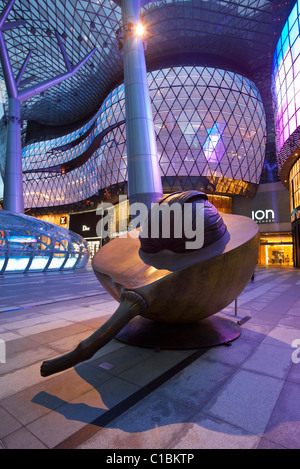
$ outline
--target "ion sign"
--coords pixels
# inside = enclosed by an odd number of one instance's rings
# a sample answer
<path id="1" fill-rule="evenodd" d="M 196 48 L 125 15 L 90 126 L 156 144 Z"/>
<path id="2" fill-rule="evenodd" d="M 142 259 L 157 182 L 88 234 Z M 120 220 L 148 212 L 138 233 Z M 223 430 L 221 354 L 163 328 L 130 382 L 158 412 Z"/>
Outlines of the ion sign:
<path id="1" fill-rule="evenodd" d="M 270 223 L 275 221 L 275 216 L 274 211 L 270 209 L 265 209 L 267 210 L 260 210 L 252 211 L 252 219 L 258 223 Z"/>

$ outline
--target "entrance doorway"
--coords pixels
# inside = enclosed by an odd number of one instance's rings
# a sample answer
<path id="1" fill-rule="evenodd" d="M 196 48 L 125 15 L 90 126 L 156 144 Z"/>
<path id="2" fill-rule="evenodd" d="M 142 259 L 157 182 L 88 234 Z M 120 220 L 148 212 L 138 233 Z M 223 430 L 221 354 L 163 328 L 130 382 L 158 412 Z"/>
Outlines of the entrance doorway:
<path id="1" fill-rule="evenodd" d="M 259 251 L 258 264 L 262 265 L 287 266 L 293 266 L 293 250 L 292 233 L 262 233 L 260 239 L 260 247 Z"/>
<path id="2" fill-rule="evenodd" d="M 99 239 L 93 240 L 91 240 L 87 239 L 88 248 L 89 250 L 90 260 L 93 258 L 96 253 L 101 247 L 102 240 L 100 237 Z"/>

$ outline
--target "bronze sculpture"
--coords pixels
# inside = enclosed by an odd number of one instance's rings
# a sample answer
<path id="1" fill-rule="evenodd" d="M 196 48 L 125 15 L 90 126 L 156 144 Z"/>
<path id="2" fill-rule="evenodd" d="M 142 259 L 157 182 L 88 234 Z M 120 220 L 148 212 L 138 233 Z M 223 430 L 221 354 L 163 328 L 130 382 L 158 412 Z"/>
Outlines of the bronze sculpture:
<path id="1" fill-rule="evenodd" d="M 249 218 L 223 213 L 221 217 L 216 209 L 209 203 L 205 194 L 193 191 L 170 194 L 155 205 L 179 203 L 183 208 L 185 204 L 193 204 L 191 224 L 195 221 L 195 214 L 200 206 L 204 209 L 204 243 L 200 249 L 185 249 L 186 238 L 176 239 L 172 237 L 167 239 L 160 235 L 156 238 L 149 237 L 150 232 L 145 233 L 144 226 L 136 229 L 130 235 L 120 236 L 103 247 L 93 258 L 92 265 L 99 282 L 121 304 L 105 324 L 78 345 L 76 349 L 60 357 L 45 361 L 41 367 L 41 376 L 47 376 L 74 366 L 80 362 L 90 359 L 96 352 L 114 337 L 126 341 L 122 335 L 126 325 L 134 322 L 133 318 L 140 317 L 159 328 L 175 325 L 197 324 L 200 328 L 208 318 L 223 309 L 235 300 L 248 283 L 256 266 L 259 242 L 258 225 Z M 143 334 L 144 323 L 138 328 L 133 325 L 133 335 Z M 240 335 L 235 330 L 228 340 L 232 340 Z M 132 329 L 128 334 L 132 338 Z M 146 229 L 151 225 L 147 222 Z"/>

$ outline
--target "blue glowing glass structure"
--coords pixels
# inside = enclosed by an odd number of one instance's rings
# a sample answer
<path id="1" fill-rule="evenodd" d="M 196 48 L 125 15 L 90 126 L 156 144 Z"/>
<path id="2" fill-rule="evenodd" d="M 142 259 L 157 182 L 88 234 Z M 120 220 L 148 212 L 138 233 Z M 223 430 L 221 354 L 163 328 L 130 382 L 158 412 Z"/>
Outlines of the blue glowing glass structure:
<path id="1" fill-rule="evenodd" d="M 85 267 L 89 258 L 88 250 L 86 241 L 79 235 L 68 230 L 48 222 L 30 216 L 10 213 L 4 210 L 0 210 L 0 274 L 67 270 Z"/>

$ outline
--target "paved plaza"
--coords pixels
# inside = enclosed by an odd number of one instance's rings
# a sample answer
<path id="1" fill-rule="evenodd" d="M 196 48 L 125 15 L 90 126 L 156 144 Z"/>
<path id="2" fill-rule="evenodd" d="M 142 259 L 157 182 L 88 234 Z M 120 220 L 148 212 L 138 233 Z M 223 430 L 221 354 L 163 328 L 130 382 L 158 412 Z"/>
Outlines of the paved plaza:
<path id="1" fill-rule="evenodd" d="M 253 449 L 300 448 L 300 271 L 289 267 L 257 267 L 254 281 L 249 283 L 237 301 L 218 314 L 241 324 L 242 335 L 229 346 L 224 345 L 206 349 L 178 351 L 140 348 L 124 344 L 114 339 L 100 350 L 92 359 L 66 371 L 44 378 L 40 376 L 40 366 L 43 361 L 69 351 L 98 328 L 117 308 L 117 304 L 98 283 L 90 266 L 79 271 L 4 276 L 0 278 L 0 430 L 0 447 L 10 449 L 40 449 L 44 448 L 79 449 Z"/>

